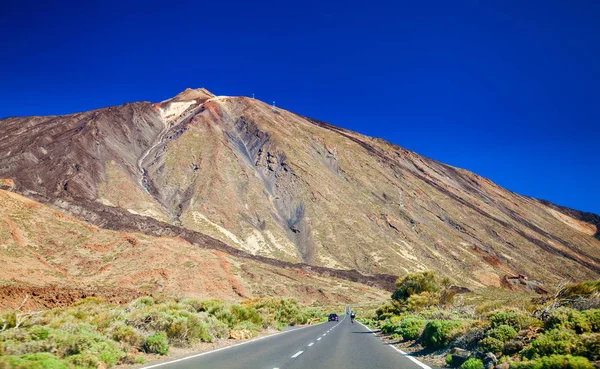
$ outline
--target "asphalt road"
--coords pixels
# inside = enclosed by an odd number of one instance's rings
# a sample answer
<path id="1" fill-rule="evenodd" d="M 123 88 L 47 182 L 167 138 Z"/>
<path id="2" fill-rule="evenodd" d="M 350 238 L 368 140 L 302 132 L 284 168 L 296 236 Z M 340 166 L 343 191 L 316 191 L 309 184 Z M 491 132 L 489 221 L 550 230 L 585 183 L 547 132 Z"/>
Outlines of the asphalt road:
<path id="1" fill-rule="evenodd" d="M 419 365 L 396 350 L 371 333 L 367 328 L 356 322 L 352 324 L 348 318 L 338 322 L 329 322 L 317 325 L 293 330 L 247 343 L 170 362 L 148 366 L 147 368 L 174 369 L 270 369 L 298 368 L 380 369 L 392 369 L 396 368 L 411 369 L 428 368 Z"/>

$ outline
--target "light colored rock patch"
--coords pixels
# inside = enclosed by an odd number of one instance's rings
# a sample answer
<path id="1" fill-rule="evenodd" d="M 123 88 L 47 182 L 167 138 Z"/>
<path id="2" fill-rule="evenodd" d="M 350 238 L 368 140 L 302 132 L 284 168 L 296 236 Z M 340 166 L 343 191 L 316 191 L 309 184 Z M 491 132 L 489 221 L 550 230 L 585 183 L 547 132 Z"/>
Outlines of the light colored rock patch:
<path id="1" fill-rule="evenodd" d="M 99 197 L 96 201 L 104 205 L 109 206 L 116 206 L 109 200 L 103 197 Z"/>
<path id="2" fill-rule="evenodd" d="M 164 110 L 161 106 L 159 109 L 159 112 L 162 118 L 166 122 L 170 122 L 174 120 L 179 117 L 182 113 L 192 105 L 196 103 L 196 100 L 190 100 L 192 101 L 178 102 L 172 102 L 168 103 L 166 108 Z"/>
<path id="3" fill-rule="evenodd" d="M 255 255 L 262 250 L 266 249 L 266 243 L 264 238 L 262 234 L 258 230 L 254 229 L 250 235 L 246 238 L 245 243 L 245 249 L 251 253 Z"/>
<path id="4" fill-rule="evenodd" d="M 217 224 L 212 222 L 206 217 L 199 212 L 195 211 L 192 214 L 193 218 L 196 223 L 207 223 L 214 228 L 223 235 L 232 241 L 237 245 L 243 247 L 244 245 L 235 235 L 228 230 Z"/>
<path id="5" fill-rule="evenodd" d="M 268 240 L 272 244 L 278 249 L 285 253 L 286 254 L 295 258 L 298 256 L 294 253 L 289 251 L 291 250 L 295 250 L 295 247 L 291 242 L 287 241 L 283 241 L 283 242 L 273 235 L 271 231 L 267 230 L 264 233 L 266 236 Z"/>
<path id="6" fill-rule="evenodd" d="M 546 210 L 556 218 L 567 225 L 579 231 L 591 236 L 596 235 L 597 229 L 595 225 L 578 220 L 555 210 L 547 207 Z"/>
<path id="7" fill-rule="evenodd" d="M 342 268 L 342 265 L 336 261 L 336 260 L 329 256 L 325 255 L 319 255 L 318 257 L 319 261 L 319 265 L 321 265 L 332 268 Z"/>

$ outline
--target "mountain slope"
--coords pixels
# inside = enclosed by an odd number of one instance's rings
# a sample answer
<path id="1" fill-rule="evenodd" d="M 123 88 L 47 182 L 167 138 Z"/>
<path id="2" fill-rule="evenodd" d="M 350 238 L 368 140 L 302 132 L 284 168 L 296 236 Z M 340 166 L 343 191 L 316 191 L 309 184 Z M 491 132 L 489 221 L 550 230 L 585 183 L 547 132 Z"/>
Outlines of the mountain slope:
<path id="1" fill-rule="evenodd" d="M 187 90 L 173 98 L 156 104 L 143 102 L 59 117 L 8 118 L 0 121 L 0 178 L 12 178 L 20 188 L 71 201 L 90 200 L 117 207 L 209 235 L 246 252 L 290 262 L 300 262 L 340 269 L 355 268 L 366 273 L 387 273 L 401 275 L 412 271 L 432 269 L 470 286 L 499 285 L 502 275 L 522 273 L 546 282 L 573 279 L 597 278 L 600 268 L 600 234 L 597 218 L 513 193 L 471 172 L 445 165 L 384 141 L 352 132 L 244 97 L 215 96 L 204 89 Z"/>
<path id="2" fill-rule="evenodd" d="M 40 203 L 12 192 L 0 190 L 0 258 L 3 267 L 0 271 L 0 307 L 18 307 L 27 292 L 32 296 L 31 307 L 51 307 L 81 298 L 82 294 L 103 296 L 120 301 L 134 298 L 141 294 L 166 294 L 172 296 L 236 300 L 253 297 L 276 296 L 293 297 L 305 303 L 332 304 L 342 302 L 353 302 L 384 298 L 388 293 L 380 289 L 330 276 L 295 269 L 279 267 L 235 256 L 213 249 L 200 248 L 178 237 L 168 236 L 155 237 L 138 233 L 106 230 L 76 219 Z"/>

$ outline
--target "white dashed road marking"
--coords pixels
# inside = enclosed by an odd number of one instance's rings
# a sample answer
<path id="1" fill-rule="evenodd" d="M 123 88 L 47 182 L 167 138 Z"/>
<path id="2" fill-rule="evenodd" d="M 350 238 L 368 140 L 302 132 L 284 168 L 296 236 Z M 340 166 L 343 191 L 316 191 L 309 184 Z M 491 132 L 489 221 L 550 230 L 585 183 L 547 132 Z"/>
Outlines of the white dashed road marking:
<path id="1" fill-rule="evenodd" d="M 291 358 L 295 358 L 301 355 L 304 351 L 300 351 L 298 352 L 292 356 L 291 357 Z"/>
<path id="2" fill-rule="evenodd" d="M 312 343 L 308 344 L 308 348 L 309 347 L 315 344 L 313 343 L 315 342 L 310 342 Z"/>

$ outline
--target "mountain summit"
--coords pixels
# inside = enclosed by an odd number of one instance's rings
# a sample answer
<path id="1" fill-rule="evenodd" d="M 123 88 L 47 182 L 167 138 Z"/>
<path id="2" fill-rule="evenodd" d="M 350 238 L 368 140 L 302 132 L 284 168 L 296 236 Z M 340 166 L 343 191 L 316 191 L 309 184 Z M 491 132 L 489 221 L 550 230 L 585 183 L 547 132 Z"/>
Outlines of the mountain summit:
<path id="1" fill-rule="evenodd" d="M 76 203 L 92 202 L 128 210 L 178 227 L 207 234 L 235 248 L 259 256 L 338 269 L 356 269 L 364 273 L 385 273 L 401 275 L 414 271 L 435 270 L 466 286 L 501 286 L 503 275 L 522 274 L 547 282 L 597 278 L 600 271 L 600 217 L 515 194 L 474 173 L 437 162 L 380 139 L 368 137 L 246 97 L 215 96 L 205 89 L 187 89 L 174 97 L 156 104 L 141 102 L 63 116 L 0 119 L 0 178 L 12 179 L 18 188 Z"/>

